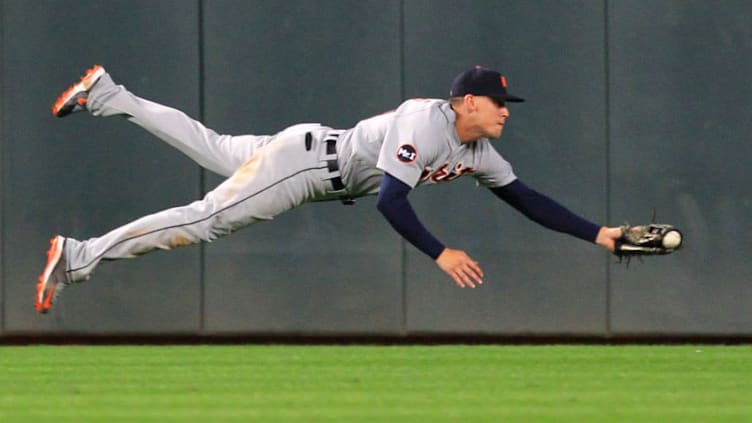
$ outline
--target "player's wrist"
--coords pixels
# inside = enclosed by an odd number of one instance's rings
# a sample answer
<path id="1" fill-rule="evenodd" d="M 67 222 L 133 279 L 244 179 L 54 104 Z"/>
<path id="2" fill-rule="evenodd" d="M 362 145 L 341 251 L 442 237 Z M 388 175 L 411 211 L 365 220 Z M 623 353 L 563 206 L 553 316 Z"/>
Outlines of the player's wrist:
<path id="1" fill-rule="evenodd" d="M 621 235 L 621 229 L 617 227 L 614 228 L 603 226 L 599 229 L 595 241 L 596 244 L 600 245 L 606 249 L 613 252 L 615 248 L 615 242 Z"/>
<path id="2" fill-rule="evenodd" d="M 433 256 L 431 257 L 435 260 L 434 261 L 438 262 L 442 256 L 447 250 L 448 252 L 448 248 L 444 247 L 441 248 L 441 249 L 435 257 Z"/>

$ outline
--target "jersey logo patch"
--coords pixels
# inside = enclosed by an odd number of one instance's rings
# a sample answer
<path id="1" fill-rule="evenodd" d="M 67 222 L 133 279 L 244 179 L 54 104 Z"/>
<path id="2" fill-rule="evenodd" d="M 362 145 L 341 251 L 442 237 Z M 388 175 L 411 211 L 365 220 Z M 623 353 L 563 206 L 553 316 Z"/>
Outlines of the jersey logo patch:
<path id="1" fill-rule="evenodd" d="M 400 146 L 398 150 L 397 155 L 398 160 L 404 163 L 410 163 L 414 162 L 417 158 L 417 153 L 416 148 L 409 144 L 405 144 Z"/>

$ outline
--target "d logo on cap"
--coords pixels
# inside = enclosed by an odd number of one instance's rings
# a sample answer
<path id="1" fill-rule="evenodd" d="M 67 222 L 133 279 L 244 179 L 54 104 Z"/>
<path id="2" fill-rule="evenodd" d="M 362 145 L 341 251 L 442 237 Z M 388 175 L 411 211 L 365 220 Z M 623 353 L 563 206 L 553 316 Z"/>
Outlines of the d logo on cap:
<path id="1" fill-rule="evenodd" d="M 507 92 L 507 82 L 505 77 L 498 72 L 478 66 L 477 66 L 462 73 L 455 78 L 451 86 L 450 93 L 450 97 L 462 97 L 468 94 L 479 96 L 485 96 L 499 99 L 508 102 L 524 102 L 523 98 L 511 94 Z"/>

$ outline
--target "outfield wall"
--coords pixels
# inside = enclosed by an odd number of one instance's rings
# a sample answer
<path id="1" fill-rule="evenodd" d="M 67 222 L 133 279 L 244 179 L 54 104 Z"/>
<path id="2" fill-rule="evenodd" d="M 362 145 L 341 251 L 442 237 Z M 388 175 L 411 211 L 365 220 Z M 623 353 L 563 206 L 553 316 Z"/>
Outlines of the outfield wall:
<path id="1" fill-rule="evenodd" d="M 0 0 L 0 196 L 0 261 L 0 335 L 107 334 L 235 335 L 383 335 L 442 334 L 623 336 L 628 335 L 752 335 L 752 263 L 746 260 L 752 226 L 748 163 L 751 153 L 752 1 L 573 1 L 325 0 L 267 1 L 105 0 L 89 2 Z M 528 100 L 513 107 L 503 139 L 496 144 L 521 179 L 593 221 L 615 225 L 648 221 L 653 214 L 684 229 L 687 247 L 676 255 L 619 265 L 598 247 L 543 229 L 516 213 L 469 179 L 416 191 L 410 198 L 426 226 L 448 245 L 466 250 L 483 265 L 487 281 L 481 289 L 458 289 L 433 263 L 393 232 L 367 197 L 351 208 L 337 203 L 308 205 L 210 244 L 151 254 L 138 259 L 102 264 L 90 282 L 69 288 L 51 314 L 39 317 L 32 308 L 35 279 L 44 264 L 48 238 L 59 232 L 77 238 L 89 238 L 143 215 L 196 200 L 222 180 L 123 119 L 96 119 L 83 115 L 57 120 L 48 113 L 55 96 L 91 63 L 103 63 L 116 80 L 141 96 L 182 109 L 222 133 L 271 133 L 297 122 L 319 122 L 341 128 L 394 107 L 407 97 L 445 97 L 451 77 L 475 63 L 504 70 L 512 90 Z"/>

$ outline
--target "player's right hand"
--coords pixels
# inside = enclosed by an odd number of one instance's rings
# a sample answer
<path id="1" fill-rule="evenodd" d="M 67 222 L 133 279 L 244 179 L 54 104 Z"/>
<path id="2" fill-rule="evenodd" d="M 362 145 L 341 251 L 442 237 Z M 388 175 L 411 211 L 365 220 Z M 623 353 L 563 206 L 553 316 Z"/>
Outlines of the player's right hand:
<path id="1" fill-rule="evenodd" d="M 483 273 L 477 262 L 470 258 L 464 251 L 445 248 L 436 260 L 437 265 L 445 272 L 452 277 L 459 286 L 463 288 L 469 286 L 472 288 L 483 283 L 482 279 Z"/>

